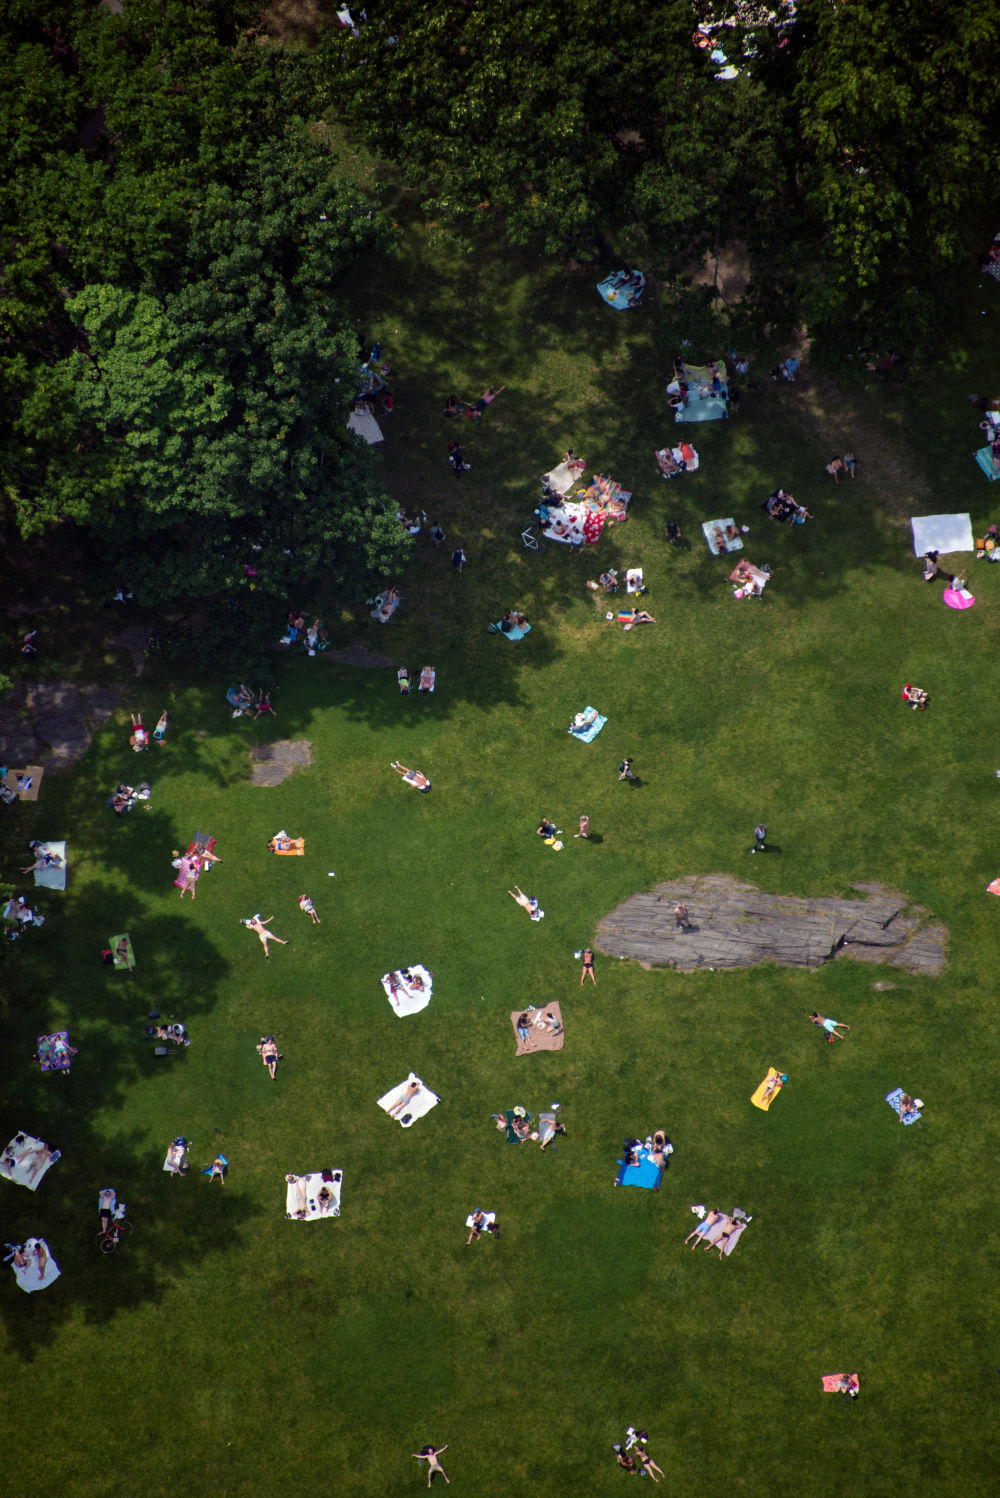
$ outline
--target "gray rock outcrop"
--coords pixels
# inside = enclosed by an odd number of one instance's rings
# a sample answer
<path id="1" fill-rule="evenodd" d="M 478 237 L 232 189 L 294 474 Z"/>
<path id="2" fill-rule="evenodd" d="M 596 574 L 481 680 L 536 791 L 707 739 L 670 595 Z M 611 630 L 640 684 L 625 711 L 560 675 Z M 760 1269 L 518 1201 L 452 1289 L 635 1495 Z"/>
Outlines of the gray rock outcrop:
<path id="1" fill-rule="evenodd" d="M 945 967 L 946 928 L 898 892 L 868 884 L 852 886 L 865 898 L 806 898 L 768 894 L 726 875 L 706 875 L 657 885 L 653 890 L 632 896 L 599 922 L 594 945 L 610 955 L 631 958 L 648 967 L 661 966 L 683 971 L 747 967 L 766 962 L 813 969 L 845 956 L 862 961 L 888 964 L 917 974 L 936 975 Z M 688 906 L 690 924 L 684 931 L 675 924 L 674 909 L 679 902 Z"/>

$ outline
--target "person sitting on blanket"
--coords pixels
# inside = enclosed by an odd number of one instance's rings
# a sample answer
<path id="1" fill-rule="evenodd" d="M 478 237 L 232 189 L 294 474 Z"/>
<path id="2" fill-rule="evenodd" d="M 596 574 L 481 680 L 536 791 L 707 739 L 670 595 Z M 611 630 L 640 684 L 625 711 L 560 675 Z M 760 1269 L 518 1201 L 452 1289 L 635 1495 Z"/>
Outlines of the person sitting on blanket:
<path id="1" fill-rule="evenodd" d="M 125 783 L 121 783 L 111 798 L 111 806 L 116 815 L 120 817 L 131 807 L 136 795 L 135 789 Z"/>
<path id="2" fill-rule="evenodd" d="M 190 1046 L 190 1039 L 187 1034 L 185 1025 L 180 1022 L 164 1025 L 151 1025 L 146 1027 L 146 1037 L 172 1041 L 177 1046 Z"/>
<path id="3" fill-rule="evenodd" d="M 391 767 L 409 783 L 422 792 L 427 793 L 431 788 L 431 782 L 423 773 L 416 770 L 410 770 L 397 761 L 392 763 Z"/>
<path id="4" fill-rule="evenodd" d="M 328 1184 L 324 1181 L 317 1195 L 317 1201 L 319 1208 L 320 1214 L 326 1216 L 335 1206 L 335 1197 Z"/>
<path id="5" fill-rule="evenodd" d="M 546 1012 L 541 1015 L 537 1015 L 534 1022 L 554 1035 L 562 1033 L 563 1029 L 562 1025 L 551 1012 Z"/>
<path id="6" fill-rule="evenodd" d="M 664 478 L 671 478 L 681 471 L 681 465 L 674 457 L 671 448 L 665 448 L 655 453 L 658 466 Z"/>
<path id="7" fill-rule="evenodd" d="M 617 621 L 623 623 L 627 632 L 637 624 L 658 622 L 645 610 L 618 610 Z"/>
<path id="8" fill-rule="evenodd" d="M 509 610 L 503 617 L 500 622 L 500 630 L 506 633 L 509 633 L 516 627 L 513 610 Z"/>
<path id="9" fill-rule="evenodd" d="M 597 718 L 598 714 L 596 709 L 590 708 L 575 714 L 570 726 L 570 731 L 576 733 L 584 731 L 594 724 Z"/>
<path id="10" fill-rule="evenodd" d="M 662 1171 L 668 1168 L 668 1155 L 673 1152 L 673 1146 L 662 1130 L 657 1130 L 653 1137 L 653 1146 L 650 1157 L 656 1167 Z"/>
<path id="11" fill-rule="evenodd" d="M 899 1101 L 899 1114 L 901 1122 L 905 1123 L 908 1118 L 915 1117 L 922 1106 L 922 1100 L 916 1099 L 905 1093 L 902 1093 Z"/>
<path id="12" fill-rule="evenodd" d="M 925 710 L 930 696 L 927 691 L 906 683 L 902 694 L 903 700 L 909 704 L 912 710 Z"/>
<path id="13" fill-rule="evenodd" d="M 31 873 L 37 870 L 43 870 L 51 866 L 62 867 L 66 860 L 56 853 L 46 850 L 40 841 L 36 840 L 29 844 L 29 851 L 35 855 L 35 860 L 32 865 L 19 871 L 23 874 Z"/>

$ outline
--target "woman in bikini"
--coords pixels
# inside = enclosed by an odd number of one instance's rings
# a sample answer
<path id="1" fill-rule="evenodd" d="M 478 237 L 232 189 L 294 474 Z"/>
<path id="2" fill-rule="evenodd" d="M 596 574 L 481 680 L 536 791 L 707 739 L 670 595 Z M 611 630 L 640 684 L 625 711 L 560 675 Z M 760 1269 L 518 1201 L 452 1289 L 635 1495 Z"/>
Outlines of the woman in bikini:
<path id="1" fill-rule="evenodd" d="M 588 974 L 593 984 L 596 986 L 596 979 L 594 971 L 594 956 L 593 952 L 590 948 L 586 948 L 583 953 L 582 966 L 580 984 L 583 985 Z"/>

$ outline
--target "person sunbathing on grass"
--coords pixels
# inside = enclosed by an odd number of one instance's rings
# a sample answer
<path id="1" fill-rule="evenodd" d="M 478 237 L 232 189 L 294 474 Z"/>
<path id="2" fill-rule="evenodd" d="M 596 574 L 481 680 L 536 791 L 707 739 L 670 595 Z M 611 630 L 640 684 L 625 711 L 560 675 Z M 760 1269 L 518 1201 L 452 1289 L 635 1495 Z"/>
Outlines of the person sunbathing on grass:
<path id="1" fill-rule="evenodd" d="M 261 1041 L 256 1048 L 261 1056 L 262 1062 L 268 1071 L 272 1080 L 276 1080 L 276 1065 L 281 1058 L 274 1036 L 268 1037 L 262 1037 Z"/>
<path id="2" fill-rule="evenodd" d="M 284 940 L 279 938 L 267 929 L 269 923 L 274 917 L 262 918 L 258 912 L 251 918 L 246 918 L 242 923 L 250 930 L 256 933 L 264 949 L 265 958 L 269 958 L 269 942 L 273 940 L 282 945 L 289 944 Z"/>
<path id="3" fill-rule="evenodd" d="M 431 788 L 431 782 L 423 773 L 416 770 L 412 770 L 403 765 L 399 761 L 391 762 L 391 766 L 405 781 L 424 793 L 429 792 Z"/>
<path id="4" fill-rule="evenodd" d="M 539 920 L 545 913 L 540 910 L 538 899 L 531 897 L 527 897 L 516 884 L 513 890 L 506 891 L 512 899 L 526 910 L 532 920 Z"/>
<path id="5" fill-rule="evenodd" d="M 623 623 L 626 631 L 630 630 L 637 624 L 658 622 L 645 610 L 618 610 L 617 621 Z"/>
<path id="6" fill-rule="evenodd" d="M 435 1450 L 432 1445 L 425 1446 L 420 1452 L 410 1454 L 417 1459 L 426 1461 L 428 1465 L 428 1487 L 430 1487 L 435 1473 L 440 1472 L 447 1484 L 451 1482 L 438 1459 L 441 1453 L 448 1448 L 448 1442 L 446 1445 Z"/>
<path id="7" fill-rule="evenodd" d="M 742 1225 L 731 1217 L 726 1217 L 726 1227 L 713 1244 L 706 1243 L 706 1248 L 714 1247 L 718 1249 L 720 1261 L 724 1255 L 726 1247 L 733 1235 Z"/>
<path id="8" fill-rule="evenodd" d="M 407 1084 L 403 1093 L 397 1101 L 387 1111 L 390 1117 L 400 1117 L 407 1105 L 413 1101 L 420 1091 L 422 1085 L 419 1079 L 412 1078 Z"/>
<path id="9" fill-rule="evenodd" d="M 286 1183 L 295 1186 L 295 1203 L 296 1209 L 293 1215 L 299 1219 L 305 1219 L 307 1215 L 308 1197 L 308 1187 L 306 1178 L 292 1174 L 285 1174 Z"/>
<path id="10" fill-rule="evenodd" d="M 722 1214 L 714 1210 L 708 1212 L 705 1217 L 684 1240 L 685 1244 L 691 1243 L 692 1249 L 696 1247 L 699 1241 L 704 1242 L 706 1236 L 721 1219 Z M 697 1240 L 692 1244 L 691 1239 Z"/>

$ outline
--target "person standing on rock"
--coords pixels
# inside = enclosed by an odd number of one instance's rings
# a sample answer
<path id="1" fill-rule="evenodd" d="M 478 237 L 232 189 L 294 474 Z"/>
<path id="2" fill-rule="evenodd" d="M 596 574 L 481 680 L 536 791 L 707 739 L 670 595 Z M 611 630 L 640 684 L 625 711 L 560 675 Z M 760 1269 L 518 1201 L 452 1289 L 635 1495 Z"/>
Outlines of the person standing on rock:
<path id="1" fill-rule="evenodd" d="M 767 833 L 766 825 L 761 822 L 756 825 L 754 831 L 754 845 L 750 852 L 765 851 L 765 845 Z"/>
<path id="2" fill-rule="evenodd" d="M 685 931 L 689 930 L 690 924 L 690 917 L 688 908 L 685 903 L 679 902 L 674 909 L 675 923 L 675 927 Z"/>

